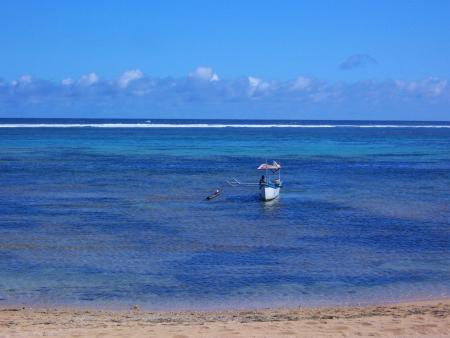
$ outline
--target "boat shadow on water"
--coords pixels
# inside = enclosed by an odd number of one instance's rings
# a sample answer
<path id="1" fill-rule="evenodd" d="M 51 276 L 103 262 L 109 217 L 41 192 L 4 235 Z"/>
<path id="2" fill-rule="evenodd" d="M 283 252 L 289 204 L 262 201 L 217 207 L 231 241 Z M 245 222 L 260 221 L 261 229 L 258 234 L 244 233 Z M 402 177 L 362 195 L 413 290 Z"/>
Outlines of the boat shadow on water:
<path id="1" fill-rule="evenodd" d="M 281 209 L 282 205 L 281 197 L 278 197 L 278 198 L 268 201 L 261 201 L 260 199 L 260 204 L 262 211 L 267 212 L 272 212 L 277 211 Z"/>
<path id="2" fill-rule="evenodd" d="M 277 198 L 269 201 L 263 201 L 258 194 L 249 194 L 245 195 L 222 196 L 219 199 L 226 203 L 231 204 L 236 204 L 236 206 L 245 205 L 248 207 L 254 208 L 265 214 L 270 213 L 280 212 L 283 206 L 282 197 Z"/>

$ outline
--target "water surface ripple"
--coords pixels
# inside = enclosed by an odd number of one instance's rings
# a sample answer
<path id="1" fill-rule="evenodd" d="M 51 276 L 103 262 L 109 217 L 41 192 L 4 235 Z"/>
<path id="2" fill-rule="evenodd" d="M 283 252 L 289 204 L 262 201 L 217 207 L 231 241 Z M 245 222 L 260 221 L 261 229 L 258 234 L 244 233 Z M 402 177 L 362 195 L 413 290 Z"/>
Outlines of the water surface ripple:
<path id="1" fill-rule="evenodd" d="M 379 123 L 343 121 L 338 128 L 21 128 L 0 128 L 0 304 L 25 304 L 120 307 L 137 304 L 150 309 L 210 308 L 350 304 L 448 296 L 450 291 L 450 128 L 411 128 L 422 125 L 449 125 L 444 123 L 404 123 L 398 128 L 353 128 L 345 125 L 384 125 Z M 284 186 L 280 199 L 269 203 L 260 202 L 255 188 L 228 188 L 224 182 L 234 176 L 244 181 L 258 181 L 259 175 L 255 168 L 266 159 L 276 159 L 282 163 Z M 143 121 L 122 121 L 0 120 L 0 124 L 84 124 L 147 123 Z M 219 121 L 223 125 L 270 125 L 277 122 Z M 203 199 L 216 188 L 223 188 L 223 195 L 209 203 Z M 177 121 L 178 124 L 211 124 L 211 121 Z M 330 125 L 336 121 L 308 121 L 303 124 Z M 151 121 L 160 124 L 174 123 L 169 121 Z M 300 122 L 284 121 L 280 125 Z M 400 122 L 384 122 L 392 126 Z"/>

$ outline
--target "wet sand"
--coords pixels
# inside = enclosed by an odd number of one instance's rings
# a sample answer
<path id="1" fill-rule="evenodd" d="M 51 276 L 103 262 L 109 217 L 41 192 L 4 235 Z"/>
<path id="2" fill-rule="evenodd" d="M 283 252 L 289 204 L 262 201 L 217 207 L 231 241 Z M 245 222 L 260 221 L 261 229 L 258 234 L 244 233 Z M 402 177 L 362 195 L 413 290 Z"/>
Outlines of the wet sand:
<path id="1" fill-rule="evenodd" d="M 418 336 L 437 337 L 450 337 L 450 299 L 443 300 L 359 307 L 304 308 L 292 309 L 237 310 L 202 312 L 189 311 L 177 312 L 150 312 L 142 311 L 137 308 L 127 311 L 106 311 L 96 310 L 5 308 L 0 309 L 0 337 L 26 337 L 45 336 L 68 337 L 170 337 L 174 338 L 193 337 L 359 337 L 383 337 L 387 336 L 404 337 Z"/>

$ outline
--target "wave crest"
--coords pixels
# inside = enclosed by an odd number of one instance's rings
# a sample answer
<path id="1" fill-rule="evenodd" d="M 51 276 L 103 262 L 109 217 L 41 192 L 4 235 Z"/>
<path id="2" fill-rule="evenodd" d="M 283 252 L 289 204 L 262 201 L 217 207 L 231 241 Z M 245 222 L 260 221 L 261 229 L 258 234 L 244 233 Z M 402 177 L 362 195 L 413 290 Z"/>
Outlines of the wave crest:
<path id="1" fill-rule="evenodd" d="M 385 125 L 381 124 L 377 125 L 358 125 L 320 124 L 240 124 L 173 124 L 157 123 L 153 124 L 147 123 L 102 123 L 58 124 L 46 124 L 38 123 L 34 124 L 28 123 L 22 124 L 0 124 L 0 128 L 450 128 L 450 125 L 393 125 L 395 124 Z"/>

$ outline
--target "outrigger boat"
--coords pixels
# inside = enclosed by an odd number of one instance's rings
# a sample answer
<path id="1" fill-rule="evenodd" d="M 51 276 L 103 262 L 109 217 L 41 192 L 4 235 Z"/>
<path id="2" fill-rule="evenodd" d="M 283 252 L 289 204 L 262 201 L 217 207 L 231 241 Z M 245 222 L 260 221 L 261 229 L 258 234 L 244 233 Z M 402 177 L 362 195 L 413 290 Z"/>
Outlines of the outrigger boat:
<path id="1" fill-rule="evenodd" d="M 270 164 L 265 163 L 260 165 L 257 169 L 260 170 L 265 170 L 265 174 L 261 178 L 259 184 L 261 198 L 265 201 L 273 200 L 279 196 L 281 185 L 282 187 L 281 176 L 281 166 L 275 161 L 272 162 L 274 163 Z"/>
<path id="2" fill-rule="evenodd" d="M 266 163 L 261 164 L 256 170 L 264 170 L 266 175 L 263 175 L 258 183 L 242 183 L 235 178 L 227 183 L 233 187 L 240 186 L 259 186 L 261 199 L 265 201 L 269 201 L 275 199 L 279 196 L 282 185 L 281 176 L 281 165 L 274 160 L 272 164 Z"/>

